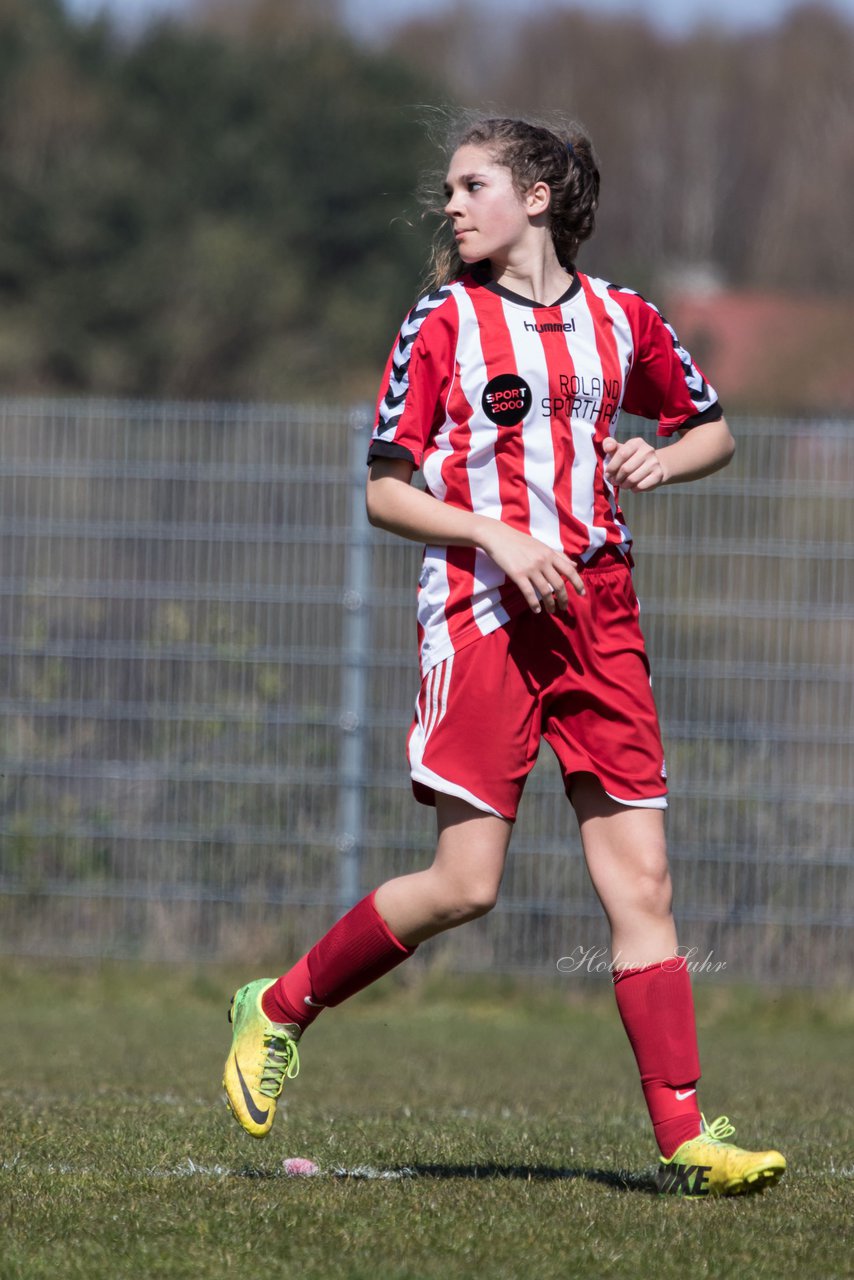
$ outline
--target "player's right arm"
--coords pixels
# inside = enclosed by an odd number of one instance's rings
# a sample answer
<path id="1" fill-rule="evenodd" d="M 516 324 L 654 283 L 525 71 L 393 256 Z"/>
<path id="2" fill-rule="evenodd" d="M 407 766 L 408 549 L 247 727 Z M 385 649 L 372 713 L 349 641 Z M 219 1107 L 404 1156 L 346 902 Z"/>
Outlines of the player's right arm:
<path id="1" fill-rule="evenodd" d="M 417 542 L 440 546 L 468 546 L 482 549 L 520 590 L 532 610 L 539 613 L 544 602 L 547 612 L 568 608 L 567 583 L 580 595 L 584 594 L 583 582 L 573 562 L 564 554 L 498 520 L 458 508 L 412 486 L 413 464 L 404 458 L 375 457 L 370 465 L 366 496 L 368 517 L 372 525 Z"/>

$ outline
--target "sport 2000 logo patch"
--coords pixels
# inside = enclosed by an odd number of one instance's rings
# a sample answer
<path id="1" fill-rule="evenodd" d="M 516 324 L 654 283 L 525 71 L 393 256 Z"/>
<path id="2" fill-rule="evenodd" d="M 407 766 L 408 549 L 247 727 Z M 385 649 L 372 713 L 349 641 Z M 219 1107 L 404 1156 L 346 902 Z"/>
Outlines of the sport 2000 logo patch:
<path id="1" fill-rule="evenodd" d="M 491 379 L 484 390 L 481 403 L 483 411 L 490 420 L 500 426 L 511 426 L 519 424 L 530 410 L 532 403 L 532 392 L 526 381 L 516 374 L 503 374 Z"/>

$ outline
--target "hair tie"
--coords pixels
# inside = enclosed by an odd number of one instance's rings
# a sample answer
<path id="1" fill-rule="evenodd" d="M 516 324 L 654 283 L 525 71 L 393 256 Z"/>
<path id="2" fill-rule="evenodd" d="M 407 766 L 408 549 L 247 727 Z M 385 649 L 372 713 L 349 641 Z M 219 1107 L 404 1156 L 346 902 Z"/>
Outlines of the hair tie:
<path id="1" fill-rule="evenodd" d="M 572 159 L 576 159 L 574 148 L 572 142 L 566 142 L 566 149 L 568 156 Z"/>

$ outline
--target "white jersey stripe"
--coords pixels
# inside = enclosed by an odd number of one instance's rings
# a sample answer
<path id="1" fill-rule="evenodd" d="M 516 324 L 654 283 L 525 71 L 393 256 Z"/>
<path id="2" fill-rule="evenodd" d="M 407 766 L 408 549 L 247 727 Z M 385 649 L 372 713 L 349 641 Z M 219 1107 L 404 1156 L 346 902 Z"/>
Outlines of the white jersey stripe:
<path id="1" fill-rule="evenodd" d="M 486 417 L 481 404 L 486 377 L 480 332 L 472 303 L 464 290 L 457 299 L 460 315 L 461 332 L 458 348 L 459 375 L 461 390 L 472 409 L 470 424 L 472 443 L 467 462 L 468 479 L 474 508 L 480 513 L 496 519 L 502 518 L 498 470 L 494 459 L 499 428 Z"/>
<path id="2" fill-rule="evenodd" d="M 502 516 L 499 475 L 494 455 L 499 429 L 486 415 L 482 406 L 482 395 L 487 376 L 480 331 L 472 303 L 466 291 L 459 288 L 455 295 L 461 318 L 461 330 L 458 351 L 461 391 L 472 408 L 470 424 L 472 439 L 477 446 L 469 452 L 467 471 L 473 506 L 481 514 L 500 520 Z M 473 610 L 473 620 L 482 634 L 487 634 L 509 621 L 509 616 L 501 604 L 500 590 L 506 582 L 506 576 L 482 549 L 477 548 L 475 553 L 474 585 L 480 599 Z"/>
<path id="3" fill-rule="evenodd" d="M 530 512 L 530 533 L 553 548 L 561 546 L 560 522 L 554 496 L 555 478 L 555 464 L 554 447 L 551 432 L 538 430 L 538 419 L 531 414 L 521 426 L 524 446 L 525 478 L 527 484 Z M 548 366 L 541 338 L 535 329 L 509 324 L 518 373 L 532 386 L 548 386 Z"/>
<path id="4" fill-rule="evenodd" d="M 605 281 L 588 278 L 588 284 L 595 295 L 600 299 L 611 322 L 611 332 L 617 351 L 617 358 L 622 374 L 624 386 L 629 375 L 635 354 L 633 336 L 627 315 L 623 308 L 613 299 Z M 622 534 L 623 539 L 622 548 L 627 551 L 632 541 L 631 532 L 622 517 L 613 484 L 603 473 L 603 479 L 608 495 L 613 521 Z M 621 409 L 617 409 L 611 424 L 611 434 L 615 436 Z"/>
<path id="5" fill-rule="evenodd" d="M 601 386 L 603 374 L 592 317 L 588 308 L 563 306 L 562 313 L 567 319 L 575 319 L 575 331 L 566 335 L 567 345 L 574 367 L 574 381 L 569 389 L 573 392 L 573 408 L 571 420 L 573 447 L 572 472 L 572 515 L 588 529 L 589 549 L 585 559 L 606 542 L 607 530 L 595 526 L 594 509 L 594 488 L 598 461 L 594 444 L 601 391 L 593 390 Z"/>

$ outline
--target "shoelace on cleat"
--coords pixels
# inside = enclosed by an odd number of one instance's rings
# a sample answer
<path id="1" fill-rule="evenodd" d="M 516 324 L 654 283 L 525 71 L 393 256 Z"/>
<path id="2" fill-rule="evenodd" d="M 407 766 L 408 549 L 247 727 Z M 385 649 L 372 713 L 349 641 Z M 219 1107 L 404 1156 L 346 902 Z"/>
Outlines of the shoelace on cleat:
<path id="1" fill-rule="evenodd" d="M 711 1125 L 707 1124 L 705 1116 L 701 1116 L 703 1124 L 703 1131 L 699 1136 L 710 1140 L 718 1145 L 731 1147 L 733 1145 L 722 1140 L 735 1135 L 735 1128 L 727 1116 L 720 1116 L 713 1121 Z"/>
<path id="2" fill-rule="evenodd" d="M 299 1073 L 299 1053 L 297 1044 L 291 1037 L 268 1034 L 264 1036 L 264 1044 L 267 1051 L 258 1091 L 270 1097 L 278 1097 L 281 1092 L 285 1078 L 294 1079 Z"/>

